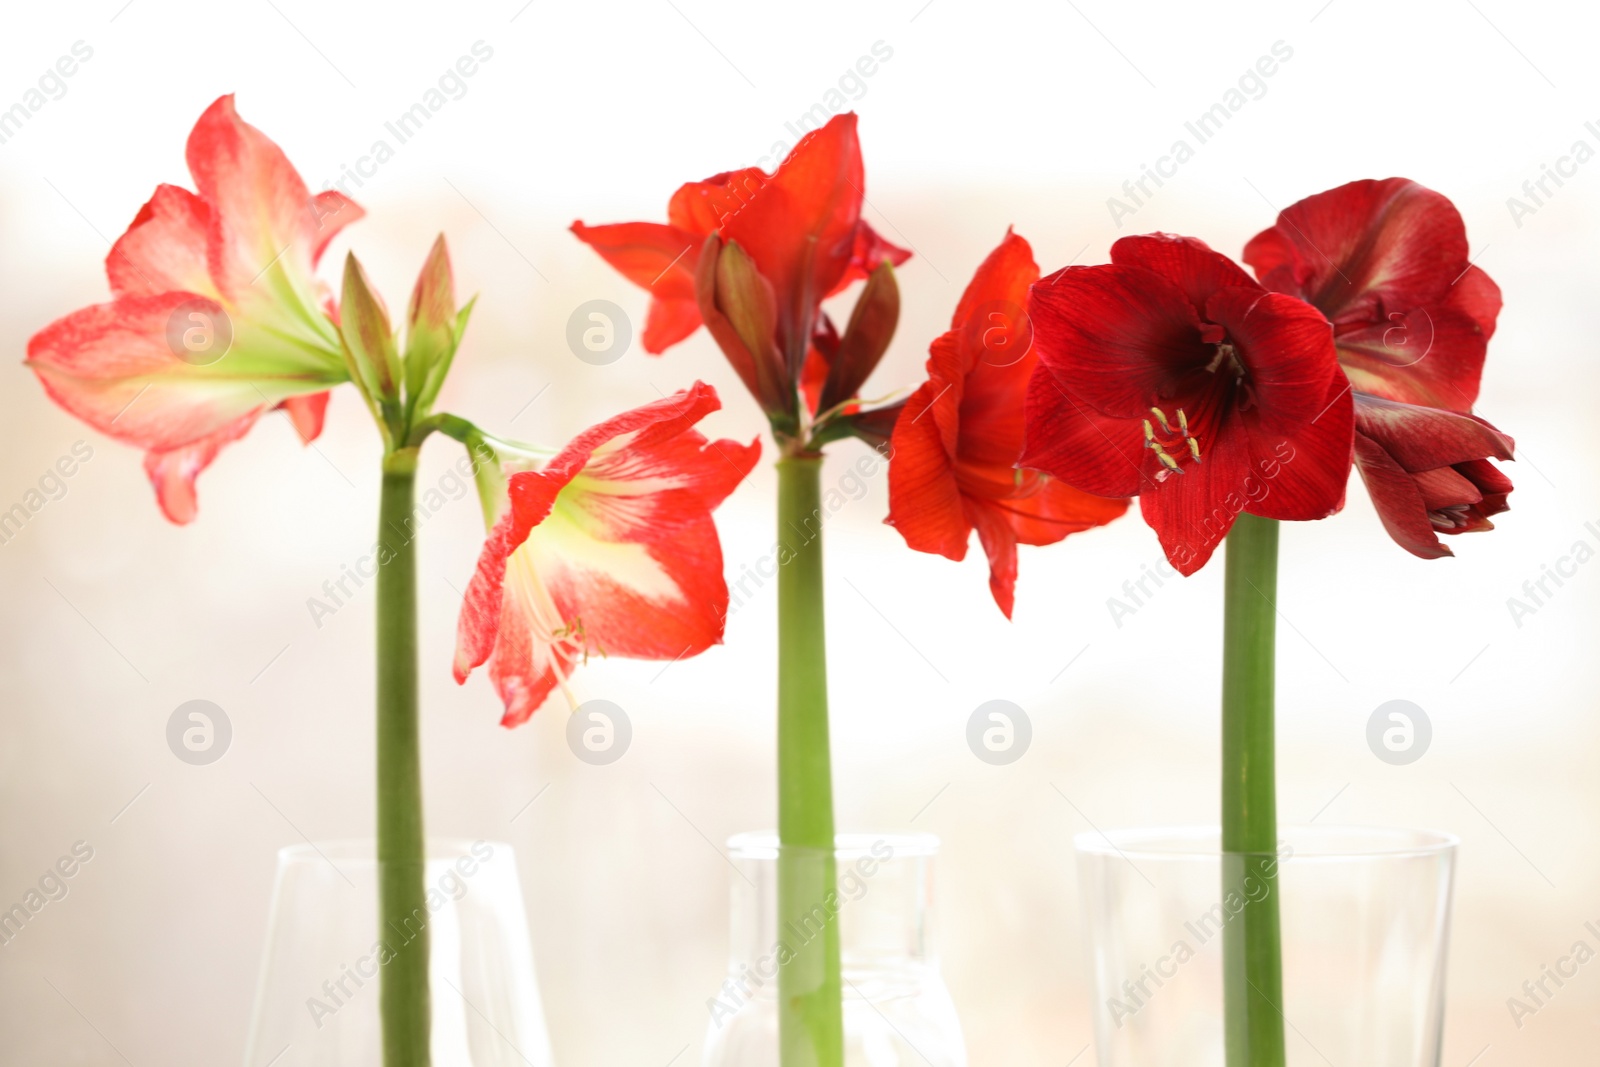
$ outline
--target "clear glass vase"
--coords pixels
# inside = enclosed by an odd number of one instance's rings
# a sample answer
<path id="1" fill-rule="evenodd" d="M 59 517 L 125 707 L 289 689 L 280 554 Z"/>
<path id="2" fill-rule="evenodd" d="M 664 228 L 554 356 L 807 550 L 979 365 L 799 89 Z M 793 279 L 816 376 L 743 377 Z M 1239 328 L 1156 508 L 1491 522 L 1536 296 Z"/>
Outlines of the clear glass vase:
<path id="1" fill-rule="evenodd" d="M 1428 831 L 1311 826 L 1282 828 L 1276 865 L 1283 966 L 1282 1005 L 1289 1067 L 1325 1067 L 1328 1063 L 1381 1067 L 1439 1067 L 1445 970 L 1456 838 Z M 1234 874 L 1233 891 L 1226 893 L 1219 832 L 1213 828 L 1085 833 L 1075 839 L 1095 991 L 1094 1015 L 1100 1067 L 1224 1067 L 1223 934 L 1270 891 L 1266 882 Z"/>
<path id="2" fill-rule="evenodd" d="M 430 937 L 431 1045 L 433 1067 L 550 1067 L 550 1050 L 538 993 L 515 858 L 509 845 L 495 842 L 429 841 L 426 867 L 427 917 L 403 931 L 379 930 L 377 865 L 373 841 L 297 845 L 280 850 L 264 956 L 245 1057 L 245 1067 L 382 1067 L 379 995 L 383 958 L 402 940 L 425 924 Z"/>
<path id="3" fill-rule="evenodd" d="M 967 1060 L 961 1028 L 940 969 L 934 942 L 934 862 L 939 840 L 928 834 L 838 835 L 833 859 L 837 882 L 837 921 L 841 948 L 845 1063 L 849 1067 L 965 1067 Z M 781 948 L 810 933 L 780 928 L 777 906 L 779 844 L 775 833 L 738 834 L 728 842 L 732 865 L 730 962 L 726 982 L 706 1003 L 710 1014 L 703 1067 L 779 1067 L 777 959 Z"/>

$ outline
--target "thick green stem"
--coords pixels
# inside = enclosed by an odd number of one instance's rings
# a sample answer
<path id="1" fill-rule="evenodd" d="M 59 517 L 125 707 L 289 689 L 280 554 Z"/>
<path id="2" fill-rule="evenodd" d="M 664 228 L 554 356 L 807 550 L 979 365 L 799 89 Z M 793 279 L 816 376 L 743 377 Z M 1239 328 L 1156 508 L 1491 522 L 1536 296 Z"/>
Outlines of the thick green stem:
<path id="1" fill-rule="evenodd" d="M 380 508 L 377 592 L 377 851 L 380 885 L 380 937 L 393 953 L 382 966 L 380 992 L 384 1067 L 427 1067 L 430 1061 L 429 935 L 425 883 L 425 855 L 417 693 L 417 594 L 413 504 L 417 450 L 409 447 L 385 455 Z"/>
<path id="2" fill-rule="evenodd" d="M 781 1062 L 786 1067 L 840 1067 L 843 1062 L 843 1032 L 826 670 L 820 456 L 785 457 L 778 464 L 778 637 L 779 641 L 778 758 L 779 816 L 778 914 L 780 937 L 791 953 L 779 968 Z"/>
<path id="3" fill-rule="evenodd" d="M 1242 513 L 1226 540 L 1225 610 L 1222 709 L 1222 802 L 1223 898 L 1233 916 L 1223 937 L 1227 1067 L 1283 1067 L 1286 1061 L 1277 867 L 1274 718 L 1276 593 L 1279 522 Z"/>

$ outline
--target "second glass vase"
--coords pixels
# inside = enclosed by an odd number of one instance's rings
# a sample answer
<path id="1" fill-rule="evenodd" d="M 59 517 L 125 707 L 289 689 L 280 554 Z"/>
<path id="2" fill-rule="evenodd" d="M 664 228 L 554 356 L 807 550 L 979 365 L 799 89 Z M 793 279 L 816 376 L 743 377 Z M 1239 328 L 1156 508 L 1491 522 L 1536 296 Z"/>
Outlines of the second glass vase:
<path id="1" fill-rule="evenodd" d="M 934 861 L 939 841 L 930 834 L 851 834 L 836 837 L 837 912 L 843 975 L 843 1014 L 846 1067 L 965 1067 L 967 1060 L 961 1028 L 941 973 L 934 941 Z M 728 844 L 733 867 L 730 959 L 727 980 L 707 1003 L 710 1014 L 703 1067 L 779 1067 L 777 960 L 785 944 L 812 931 L 782 928 L 777 909 L 779 843 L 773 833 L 736 835 Z"/>

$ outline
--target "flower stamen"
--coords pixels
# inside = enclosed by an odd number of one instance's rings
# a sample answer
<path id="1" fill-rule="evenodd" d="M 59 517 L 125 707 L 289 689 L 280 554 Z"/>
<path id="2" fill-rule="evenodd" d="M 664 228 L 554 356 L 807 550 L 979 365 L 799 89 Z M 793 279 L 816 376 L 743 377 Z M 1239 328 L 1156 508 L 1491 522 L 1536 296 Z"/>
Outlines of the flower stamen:
<path id="1" fill-rule="evenodd" d="M 1148 419 L 1142 420 L 1146 448 L 1152 450 L 1163 468 L 1162 477 L 1167 473 L 1185 474 L 1178 459 L 1187 451 L 1187 457 L 1196 463 L 1201 462 L 1202 455 L 1198 440 L 1190 431 L 1186 412 L 1181 407 L 1175 411 L 1179 429 L 1175 432 L 1171 423 L 1161 408 L 1153 406 L 1150 410 L 1160 424 L 1163 433 L 1162 437 L 1158 437 L 1154 424 Z M 1174 451 L 1178 453 L 1178 458 L 1173 455 Z"/>

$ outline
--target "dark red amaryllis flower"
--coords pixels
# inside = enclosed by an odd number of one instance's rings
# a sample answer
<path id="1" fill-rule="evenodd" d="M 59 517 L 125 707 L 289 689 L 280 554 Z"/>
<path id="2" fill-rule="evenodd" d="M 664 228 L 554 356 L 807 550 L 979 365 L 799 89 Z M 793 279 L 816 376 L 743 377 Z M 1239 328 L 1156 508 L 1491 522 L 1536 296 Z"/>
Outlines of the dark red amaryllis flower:
<path id="1" fill-rule="evenodd" d="M 1499 289 L 1486 273 L 1470 262 L 1465 226 L 1448 198 L 1405 178 L 1357 181 L 1302 200 L 1281 212 L 1275 225 L 1249 241 L 1243 256 L 1268 288 L 1300 297 L 1318 307 L 1333 325 L 1338 358 L 1355 392 L 1356 434 L 1355 461 L 1387 531 L 1407 550 L 1428 559 L 1453 554 L 1436 536 L 1492 528 L 1486 517 L 1504 510 L 1511 483 L 1487 459 L 1511 460 L 1511 439 L 1470 414 L 1478 392 L 1487 347 L 1502 303 Z"/>
<path id="2" fill-rule="evenodd" d="M 1242 511 L 1273 519 L 1323 519 L 1341 508 L 1352 456 L 1352 408 L 1348 384 L 1335 359 L 1332 333 L 1321 313 L 1297 298 L 1265 291 L 1238 266 L 1196 239 L 1159 234 L 1125 238 L 1113 245 L 1110 265 L 1066 268 L 1032 285 L 1028 304 L 1040 361 L 1029 384 L 1023 466 L 1038 468 L 1083 491 L 1106 497 L 1139 496 L 1143 518 L 1155 529 L 1172 564 L 1189 575 L 1204 564 Z"/>
<path id="3" fill-rule="evenodd" d="M 1024 438 L 1024 404 L 1028 382 L 1038 359 L 1025 309 L 1028 288 L 1040 275 L 1027 241 L 1008 230 L 1004 239 L 982 263 L 962 295 L 948 330 L 932 343 L 926 366 L 928 378 L 906 401 L 895 424 L 889 468 L 889 521 L 915 550 L 963 560 L 975 529 L 990 564 L 990 589 L 999 608 L 1009 619 L 1013 609 L 1018 544 L 1045 545 L 1113 520 L 1125 512 L 1128 500 L 1089 495 L 1039 471 L 1016 468 Z"/>
<path id="4" fill-rule="evenodd" d="M 670 199 L 667 224 L 637 222 L 598 226 L 575 222 L 571 230 L 631 280 L 650 291 L 652 299 L 642 340 L 647 351 L 658 354 L 706 324 L 751 393 L 779 426 L 799 426 L 802 372 L 813 382 L 804 399 L 810 414 L 822 413 L 852 398 L 881 355 L 898 314 L 898 296 L 886 265 L 902 264 L 911 253 L 886 242 L 862 218 L 864 173 L 854 114 L 841 114 L 802 139 L 772 175 L 751 167 L 683 185 Z M 821 301 L 861 278 L 878 279 L 864 294 L 871 306 L 858 310 L 859 328 L 839 334 L 820 311 Z"/>

